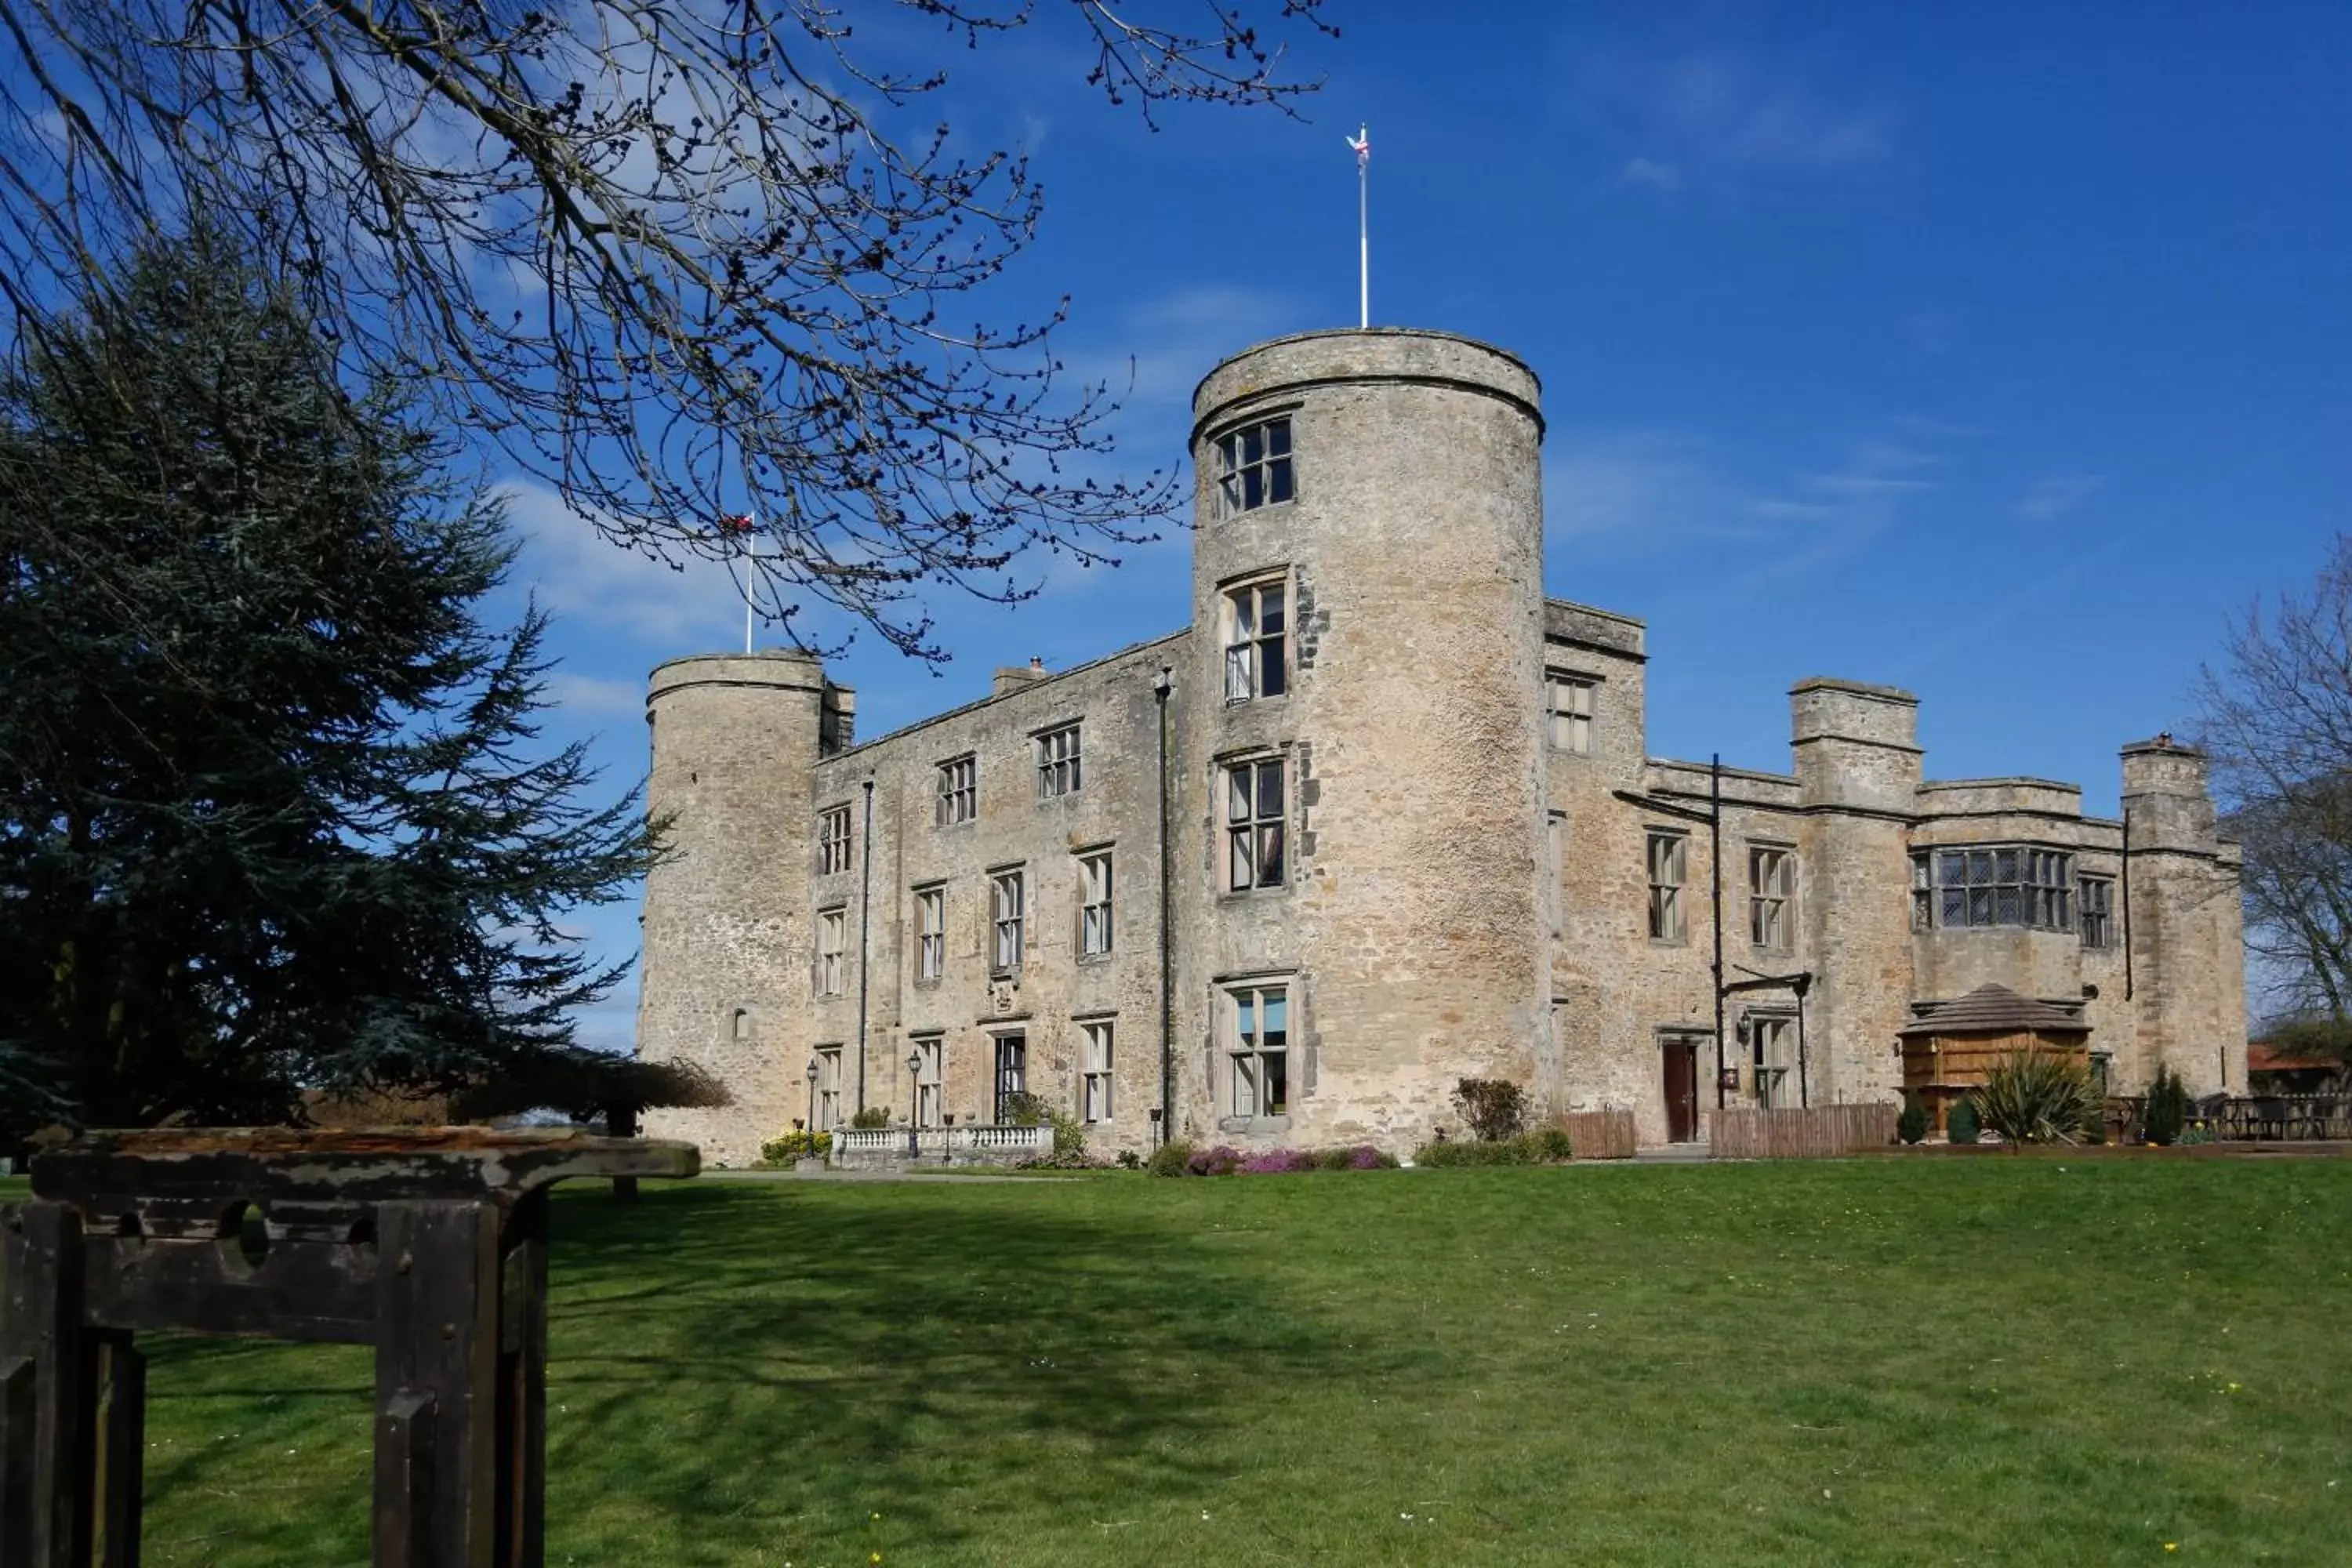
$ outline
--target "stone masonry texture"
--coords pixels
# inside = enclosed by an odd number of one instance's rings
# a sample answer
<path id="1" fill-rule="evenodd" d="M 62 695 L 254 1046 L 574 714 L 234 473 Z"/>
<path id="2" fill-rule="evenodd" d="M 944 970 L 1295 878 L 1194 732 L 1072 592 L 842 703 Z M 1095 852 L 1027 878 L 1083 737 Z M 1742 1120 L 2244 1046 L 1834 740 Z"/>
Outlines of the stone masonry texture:
<path id="1" fill-rule="evenodd" d="M 1896 1035 L 1920 1007 L 1991 982 L 2080 1014 L 2113 1089 L 2135 1093 L 2168 1063 L 2198 1092 L 2246 1086 L 2238 849 L 2218 837 L 2202 756 L 2160 740 L 2123 748 L 2124 818 L 2084 816 L 2077 786 L 2028 778 L 1927 781 L 1912 694 L 1859 681 L 1811 678 L 1791 686 L 1790 772 L 1720 770 L 1724 977 L 1807 975 L 1800 1058 L 1794 989 L 1766 985 L 1727 996 L 1719 1059 L 1710 970 L 1711 766 L 1645 751 L 1646 631 L 1632 617 L 1543 596 L 1540 387 L 1506 352 L 1445 333 L 1377 330 L 1306 334 L 1257 345 L 1213 367 L 1196 391 L 1190 446 L 1197 483 L 1191 626 L 1068 670 L 1002 670 L 987 698 L 874 741 L 852 743 L 853 697 L 808 657 L 785 652 L 677 658 L 652 675 L 650 811 L 671 821 L 673 854 L 646 883 L 639 1051 L 702 1063 L 731 1087 L 731 1107 L 650 1116 L 649 1131 L 697 1140 L 714 1164 L 743 1164 L 798 1119 L 845 1120 L 861 1107 L 985 1124 L 1010 1087 L 1094 1121 L 1091 1148 L 1146 1150 L 1162 1133 L 1266 1148 L 1367 1142 L 1401 1152 L 1463 1122 L 1452 1091 L 1463 1077 L 1515 1079 L 1542 1112 L 1629 1107 L 1646 1145 L 1690 1131 L 1667 1106 L 1668 1063 L 1695 1060 L 1692 1105 L 1892 1100 L 1903 1078 Z M 1972 847 L 2062 856 L 2071 905 L 2060 928 L 1941 921 L 1937 855 Z M 1287 432 L 1287 479 L 1248 507 L 1226 500 L 1227 457 Z M 1235 828 L 1279 828 L 1278 864 L 1234 887 Z M 1585 685 L 1590 725 L 1555 734 L 1550 696 L 1560 679 Z M 1753 877 L 1785 855 L 1788 901 L 1761 931 Z M 1653 839 L 1679 840 L 1680 887 L 1653 892 Z M 2112 889 L 2105 941 L 2079 920 L 2084 879 Z M 1234 778 L 1279 781 L 1279 799 L 1235 817 Z M 1018 885 L 1019 963 L 999 963 L 1007 889 Z M 1108 909 L 1087 911 L 1087 879 L 1108 858 Z M 1278 994 L 1284 1035 L 1244 1037 Z M 940 799 L 969 764 L 971 819 Z M 924 910 L 939 911 L 936 974 L 923 962 Z M 1675 900 L 1679 921 L 1653 934 L 1653 897 Z M 1279 633 L 1247 624 L 1268 602 L 1280 605 Z"/>

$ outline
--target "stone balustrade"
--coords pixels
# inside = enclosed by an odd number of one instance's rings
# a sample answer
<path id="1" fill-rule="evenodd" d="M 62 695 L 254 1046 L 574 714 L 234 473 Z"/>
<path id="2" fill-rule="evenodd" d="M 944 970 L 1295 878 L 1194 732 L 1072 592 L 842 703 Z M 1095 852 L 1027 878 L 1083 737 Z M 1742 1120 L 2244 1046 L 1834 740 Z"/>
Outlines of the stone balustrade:
<path id="1" fill-rule="evenodd" d="M 1051 1153 L 1054 1145 L 1052 1126 L 971 1125 L 914 1130 L 910 1152 L 909 1131 L 904 1127 L 872 1129 L 836 1128 L 833 1133 L 832 1160 L 835 1165 L 855 1168 L 927 1163 L 952 1164 L 1009 1164 Z"/>

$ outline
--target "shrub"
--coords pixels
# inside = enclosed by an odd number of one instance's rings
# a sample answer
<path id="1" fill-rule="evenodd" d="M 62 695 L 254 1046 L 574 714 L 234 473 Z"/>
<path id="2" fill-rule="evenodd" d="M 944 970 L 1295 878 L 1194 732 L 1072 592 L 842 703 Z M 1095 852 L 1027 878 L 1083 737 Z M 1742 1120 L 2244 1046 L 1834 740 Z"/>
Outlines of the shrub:
<path id="1" fill-rule="evenodd" d="M 1036 1126 L 1047 1123 L 1055 1115 L 1055 1108 L 1040 1096 L 1027 1092 L 1016 1092 L 1003 1096 L 999 1110 L 1000 1124 L 1016 1126 Z"/>
<path id="2" fill-rule="evenodd" d="M 1481 1142 L 1498 1142 L 1517 1136 L 1525 1126 L 1526 1093 L 1518 1084 L 1508 1079 L 1464 1078 L 1458 1081 L 1453 1097 L 1462 1110 L 1474 1136 Z"/>
<path id="3" fill-rule="evenodd" d="M 1245 1157 L 1240 1151 L 1225 1145 L 1218 1145 L 1206 1150 L 1193 1152 L 1185 1165 L 1187 1173 L 1197 1176 L 1219 1176 L 1231 1174 L 1240 1167 Z"/>
<path id="4" fill-rule="evenodd" d="M 2182 1079 L 2168 1066 L 2160 1066 L 2148 1094 L 2144 1113 L 2144 1133 L 2147 1142 L 2161 1146 L 2170 1146 L 2180 1140 L 2188 1119 L 2188 1098 Z"/>
<path id="5" fill-rule="evenodd" d="M 1144 1161 L 1145 1167 L 1152 1175 L 1178 1177 L 1187 1174 L 1190 1162 L 1195 1151 L 1193 1143 L 1186 1140 L 1172 1140 L 1156 1148 Z"/>
<path id="6" fill-rule="evenodd" d="M 1570 1154 L 1570 1137 L 1563 1129 L 1547 1128 L 1505 1140 L 1472 1142 L 1436 1140 L 1423 1145 L 1414 1154 L 1415 1164 L 1438 1168 L 1551 1163 L 1567 1160 Z"/>
<path id="7" fill-rule="evenodd" d="M 1337 1146 L 1315 1152 L 1312 1157 L 1316 1169 L 1325 1171 L 1366 1170 L 1393 1168 L 1397 1165 L 1396 1158 L 1369 1144 L 1351 1146 Z"/>
<path id="8" fill-rule="evenodd" d="M 829 1154 L 833 1141 L 830 1132 L 815 1133 L 814 1138 L 805 1131 L 796 1128 L 791 1131 L 762 1142 L 759 1159 L 762 1164 L 782 1165 L 811 1155 L 821 1157 Z"/>
<path id="9" fill-rule="evenodd" d="M 1980 1121 L 1974 1100 L 1963 1097 L 1952 1105 L 1948 1115 L 1948 1140 L 1954 1144 L 1974 1145 L 1980 1140 Z"/>
<path id="10" fill-rule="evenodd" d="M 2012 1052 L 1995 1062 L 1976 1097 L 1981 1120 L 2011 1143 L 2076 1142 L 2104 1112 L 2086 1070 L 2061 1056 L 2039 1052 Z"/>
<path id="11" fill-rule="evenodd" d="M 1115 1159 L 1118 1167 L 1127 1170 L 1142 1170 L 1145 1163 L 1143 1157 L 1132 1149 L 1122 1149 L 1117 1152 Z"/>
<path id="12" fill-rule="evenodd" d="M 1084 1157 L 1087 1142 L 1083 1125 L 1075 1116 L 1055 1110 L 1047 1115 L 1053 1130 L 1052 1153 L 1055 1158 Z"/>
<path id="13" fill-rule="evenodd" d="M 1313 1171 L 1318 1167 L 1315 1156 L 1307 1151 L 1278 1149 L 1250 1156 L 1236 1167 L 1241 1173 L 1297 1173 Z"/>
<path id="14" fill-rule="evenodd" d="M 886 1106 L 870 1106 L 854 1113 L 850 1122 L 851 1128 L 858 1130 L 871 1130 L 887 1127 L 890 1123 L 890 1113 Z"/>
<path id="15" fill-rule="evenodd" d="M 1022 1170 L 1092 1170 L 1105 1168 L 1101 1162 L 1087 1154 L 1082 1142 L 1077 1149 L 1066 1151 L 1058 1147 L 1053 1152 L 1020 1162 L 1014 1168 Z"/>
<path id="16" fill-rule="evenodd" d="M 1925 1137 L 1930 1122 L 1927 1106 L 1916 1097 L 1906 1096 L 1897 1121 L 1897 1137 L 1905 1145 L 1917 1145 Z"/>

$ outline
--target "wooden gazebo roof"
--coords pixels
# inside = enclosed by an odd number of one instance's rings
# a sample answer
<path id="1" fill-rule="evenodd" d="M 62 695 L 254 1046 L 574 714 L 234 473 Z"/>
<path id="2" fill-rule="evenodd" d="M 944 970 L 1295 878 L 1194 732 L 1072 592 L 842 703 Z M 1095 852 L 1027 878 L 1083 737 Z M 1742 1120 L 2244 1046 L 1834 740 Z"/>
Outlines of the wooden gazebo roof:
<path id="1" fill-rule="evenodd" d="M 2078 1014 L 2053 1005 L 2024 997 L 1999 984 L 1986 984 L 1955 999 L 1913 1005 L 1919 1016 L 1897 1032 L 1903 1037 L 1964 1034 L 2014 1034 L 2028 1033 L 2088 1035 L 2090 1027 Z"/>

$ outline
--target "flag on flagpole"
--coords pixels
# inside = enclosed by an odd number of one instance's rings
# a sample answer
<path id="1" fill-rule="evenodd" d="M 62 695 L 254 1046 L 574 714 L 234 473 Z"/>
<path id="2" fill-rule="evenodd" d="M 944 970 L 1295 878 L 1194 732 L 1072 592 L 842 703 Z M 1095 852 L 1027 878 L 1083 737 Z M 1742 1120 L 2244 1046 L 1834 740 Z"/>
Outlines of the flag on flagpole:
<path id="1" fill-rule="evenodd" d="M 1347 143 L 1356 153 L 1360 170 L 1368 167 L 1370 149 L 1368 125 L 1360 126 L 1360 132 L 1357 137 L 1346 139 Z"/>

